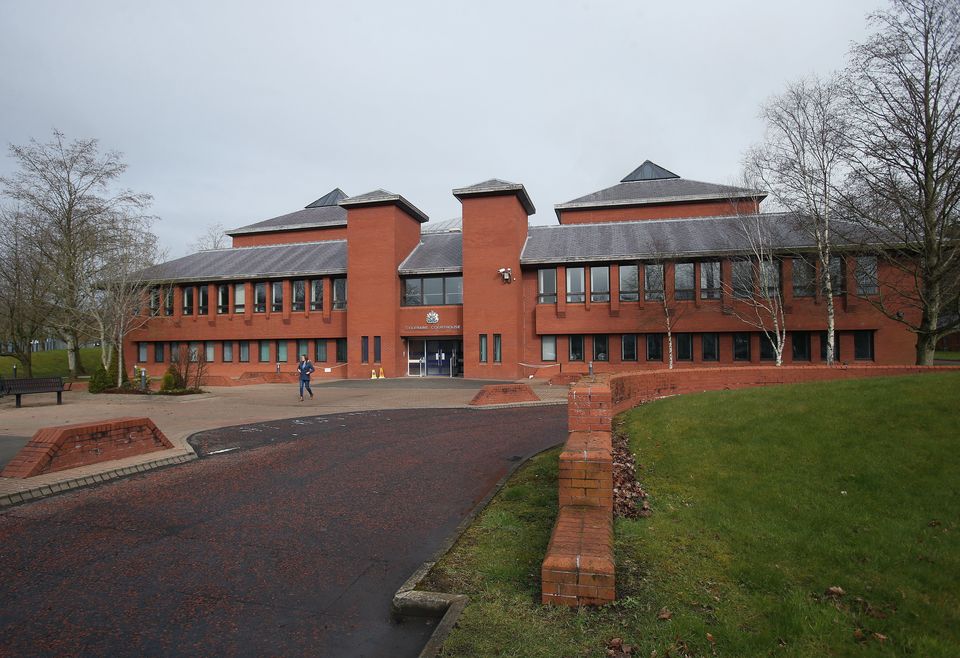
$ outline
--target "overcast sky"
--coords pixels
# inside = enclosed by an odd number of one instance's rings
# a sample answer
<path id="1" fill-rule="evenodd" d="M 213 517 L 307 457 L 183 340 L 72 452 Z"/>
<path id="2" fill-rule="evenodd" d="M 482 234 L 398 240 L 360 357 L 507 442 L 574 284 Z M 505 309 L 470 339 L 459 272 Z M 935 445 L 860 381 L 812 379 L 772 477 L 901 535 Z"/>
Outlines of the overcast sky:
<path id="1" fill-rule="evenodd" d="M 215 221 L 233 228 L 299 209 L 337 186 L 351 196 L 379 188 L 401 194 L 437 221 L 459 216 L 460 208 L 450 189 L 496 177 L 524 184 L 537 207 L 534 223 L 556 222 L 553 205 L 614 184 L 647 158 L 685 177 L 721 183 L 735 179 L 745 149 L 761 137 L 758 106 L 796 77 L 841 69 L 850 43 L 866 36 L 865 14 L 885 5 L 881 0 L 753 0 L 433 2 L 265 2 L 0 0 L 0 144 L 25 143 L 31 136 L 45 141 L 55 127 L 70 137 L 97 137 L 103 148 L 122 151 L 129 166 L 123 185 L 155 196 L 156 231 L 172 257 L 187 253 L 188 245 Z M 2 157 L 0 173 L 11 172 L 12 160 Z"/>

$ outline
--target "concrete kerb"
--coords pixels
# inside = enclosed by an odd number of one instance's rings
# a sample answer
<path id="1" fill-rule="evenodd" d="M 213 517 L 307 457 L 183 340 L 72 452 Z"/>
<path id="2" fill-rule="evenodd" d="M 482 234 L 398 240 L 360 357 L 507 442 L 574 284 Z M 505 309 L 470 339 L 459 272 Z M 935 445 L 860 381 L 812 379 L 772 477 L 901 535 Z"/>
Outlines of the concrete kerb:
<path id="1" fill-rule="evenodd" d="M 443 543 L 431 559 L 421 564 L 396 592 L 391 603 L 391 618 L 395 621 L 401 621 L 406 618 L 429 618 L 440 619 L 429 640 L 419 655 L 420 658 L 433 658 L 438 656 L 446 639 L 455 626 L 469 599 L 468 595 L 437 592 L 416 589 L 439 560 L 450 551 L 462 535 L 501 490 L 520 467 L 539 455 L 563 444 L 565 439 L 550 447 L 535 451 L 514 463 L 484 498 L 477 504 Z M 468 407 L 475 409 L 499 407 L 531 406 L 527 404 L 492 405 L 485 407 Z"/>

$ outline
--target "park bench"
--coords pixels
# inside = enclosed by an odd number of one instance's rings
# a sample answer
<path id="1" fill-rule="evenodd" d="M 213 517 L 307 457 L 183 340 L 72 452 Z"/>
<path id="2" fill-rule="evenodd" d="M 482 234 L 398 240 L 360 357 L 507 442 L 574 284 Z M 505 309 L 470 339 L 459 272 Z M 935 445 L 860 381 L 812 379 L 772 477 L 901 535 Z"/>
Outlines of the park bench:
<path id="1" fill-rule="evenodd" d="M 64 383 L 62 377 L 44 377 L 42 378 L 29 378 L 7 379 L 0 380 L 0 394 L 5 395 L 16 395 L 16 408 L 21 408 L 21 396 L 26 394 L 55 392 L 57 395 L 57 405 L 62 404 L 62 393 L 64 390 Z"/>

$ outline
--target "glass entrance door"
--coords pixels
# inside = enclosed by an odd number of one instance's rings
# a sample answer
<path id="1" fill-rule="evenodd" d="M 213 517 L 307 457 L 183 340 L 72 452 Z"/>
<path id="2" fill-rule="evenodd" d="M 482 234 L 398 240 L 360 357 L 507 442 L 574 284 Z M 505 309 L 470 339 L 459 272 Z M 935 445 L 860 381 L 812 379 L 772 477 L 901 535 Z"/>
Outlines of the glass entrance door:
<path id="1" fill-rule="evenodd" d="M 408 339 L 408 376 L 432 376 L 459 377 L 463 375 L 462 339 Z"/>

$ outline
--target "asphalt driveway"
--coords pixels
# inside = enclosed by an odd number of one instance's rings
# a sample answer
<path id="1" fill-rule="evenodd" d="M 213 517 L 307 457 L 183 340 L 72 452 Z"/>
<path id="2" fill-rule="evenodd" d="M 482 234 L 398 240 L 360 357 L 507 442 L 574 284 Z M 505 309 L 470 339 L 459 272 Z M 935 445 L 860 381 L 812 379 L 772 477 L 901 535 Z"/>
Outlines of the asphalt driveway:
<path id="1" fill-rule="evenodd" d="M 430 558 L 461 521 L 521 457 L 562 442 L 567 428 L 564 405 L 494 410 L 430 409 L 355 412 L 267 422 L 204 432 L 190 440 L 201 453 L 217 453 L 194 462 L 15 507 L 0 513 L 0 655 L 178 655 L 182 654 L 380 656 L 416 656 L 433 628 L 419 624 L 391 624 L 388 613 L 391 595 L 419 564 Z"/>

